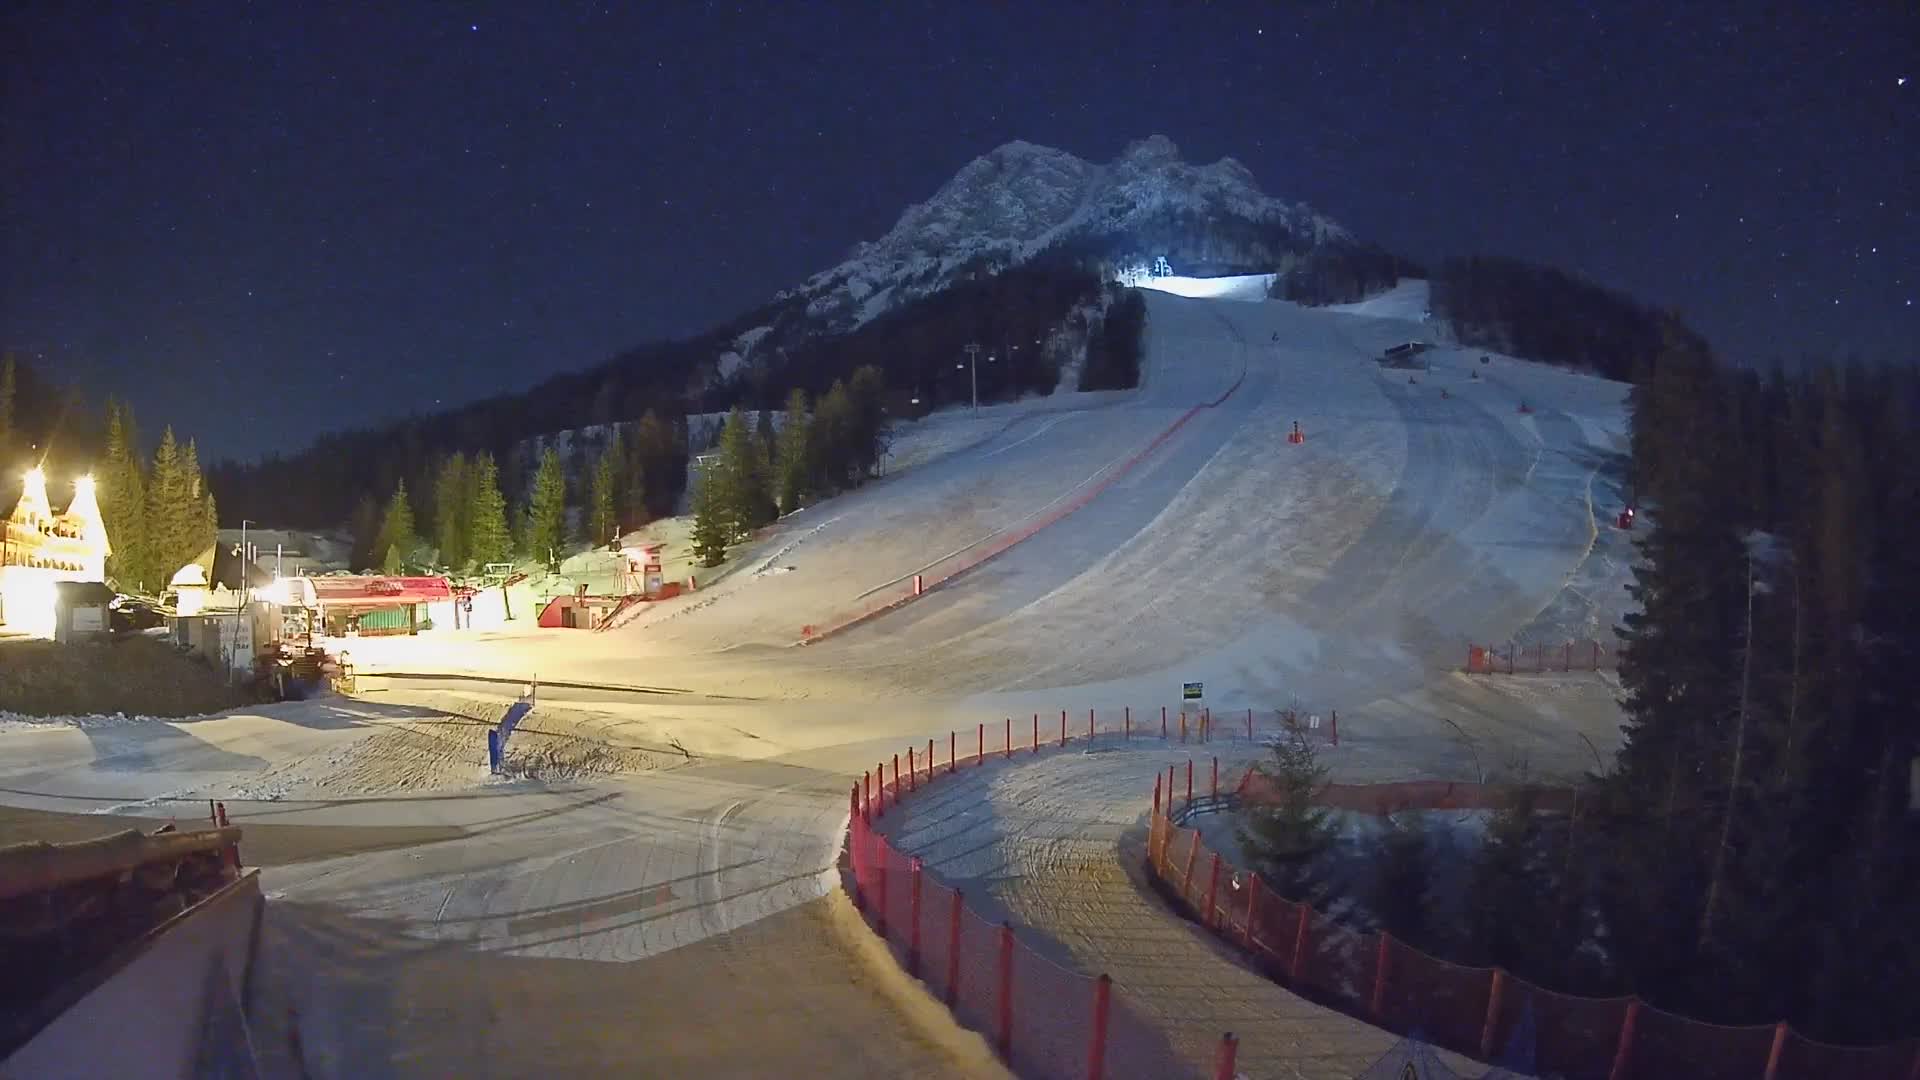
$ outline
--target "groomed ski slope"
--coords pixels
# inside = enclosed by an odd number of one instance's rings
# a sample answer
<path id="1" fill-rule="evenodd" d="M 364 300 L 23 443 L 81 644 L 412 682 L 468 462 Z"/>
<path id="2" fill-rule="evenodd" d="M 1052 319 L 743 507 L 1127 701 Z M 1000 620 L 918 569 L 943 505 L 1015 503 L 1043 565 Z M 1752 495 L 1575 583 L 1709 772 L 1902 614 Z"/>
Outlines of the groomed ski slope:
<path id="1" fill-rule="evenodd" d="M 1063 395 L 939 421 L 968 432 L 954 451 L 793 515 L 737 556 L 726 577 L 690 596 L 640 609 L 625 625 L 601 634 L 512 633 L 364 643 L 356 657 L 366 665 L 677 687 L 753 700 L 897 701 L 1018 710 L 1041 698 L 1067 706 L 1165 703 L 1182 681 L 1203 681 L 1216 708 L 1271 707 L 1292 701 L 1414 725 L 1407 734 L 1456 724 L 1502 743 L 1516 730 L 1535 765 L 1591 762 L 1578 734 L 1604 747 L 1618 735 L 1611 691 L 1595 679 L 1568 681 L 1565 694 L 1457 676 L 1468 641 L 1604 639 L 1618 621 L 1631 554 L 1627 536 L 1610 528 L 1625 429 L 1623 384 L 1445 346 L 1426 354 L 1431 371 L 1384 370 L 1373 360 L 1386 345 L 1433 337 L 1432 327 L 1400 315 L 1425 310 L 1424 285 L 1411 283 L 1343 312 L 1262 300 L 1257 289 L 1221 289 L 1237 299 L 1195 299 L 1150 290 L 1144 383 L 1135 393 Z M 1081 509 L 913 603 L 820 644 L 794 649 L 805 634 L 899 591 L 911 576 L 1030 523 L 1110 476 L 1190 410 L 1227 392 Z M 1296 420 L 1308 437 L 1302 446 L 1284 438 Z"/>

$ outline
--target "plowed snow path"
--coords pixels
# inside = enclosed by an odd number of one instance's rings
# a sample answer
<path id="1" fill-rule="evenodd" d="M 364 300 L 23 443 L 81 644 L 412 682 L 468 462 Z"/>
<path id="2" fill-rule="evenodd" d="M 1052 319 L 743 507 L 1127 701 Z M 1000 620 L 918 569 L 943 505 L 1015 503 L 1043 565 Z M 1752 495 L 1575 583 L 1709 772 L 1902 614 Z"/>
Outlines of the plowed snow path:
<path id="1" fill-rule="evenodd" d="M 1047 941 L 1035 943 L 1059 962 L 1090 975 L 1109 973 L 1137 1010 L 1156 1026 L 1194 1075 L 1208 1075 L 1220 1032 L 1233 1031 L 1241 1038 L 1237 1067 L 1249 1077 L 1348 1079 L 1365 1069 L 1399 1040 L 1387 1032 L 1294 995 L 1257 973 L 1190 922 L 1175 915 L 1150 892 L 1140 868 L 1145 858 L 1145 814 L 1156 770 L 1186 759 L 1180 747 L 1049 753 L 964 770 L 905 800 L 880 823 L 900 849 L 923 856 L 926 868 L 979 903 L 989 899 L 1018 925 L 1041 928 Z M 1203 777 L 1210 759 L 1197 759 Z"/>

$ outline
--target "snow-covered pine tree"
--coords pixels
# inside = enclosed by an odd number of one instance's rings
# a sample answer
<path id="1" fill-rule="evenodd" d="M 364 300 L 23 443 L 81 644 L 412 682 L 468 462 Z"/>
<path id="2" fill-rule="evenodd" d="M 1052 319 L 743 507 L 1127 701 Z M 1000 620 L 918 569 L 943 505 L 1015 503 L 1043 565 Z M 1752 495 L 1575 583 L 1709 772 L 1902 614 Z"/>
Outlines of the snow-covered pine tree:
<path id="1" fill-rule="evenodd" d="M 512 557 L 513 543 L 507 516 L 506 503 L 499 486 L 497 466 L 491 454 L 482 452 L 474 460 L 468 471 L 468 512 L 470 516 L 469 552 L 472 561 L 481 564 L 505 562 Z"/>

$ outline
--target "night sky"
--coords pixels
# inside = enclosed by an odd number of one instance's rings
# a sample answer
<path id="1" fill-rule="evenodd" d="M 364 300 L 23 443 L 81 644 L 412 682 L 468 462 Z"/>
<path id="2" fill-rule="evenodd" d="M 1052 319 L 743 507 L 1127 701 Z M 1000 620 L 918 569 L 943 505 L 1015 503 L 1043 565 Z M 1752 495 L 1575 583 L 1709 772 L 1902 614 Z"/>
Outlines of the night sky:
<path id="1" fill-rule="evenodd" d="M 169 420 L 217 456 L 297 448 L 319 432 L 514 389 L 645 341 L 703 330 L 840 259 L 982 152 L 1019 138 L 1104 161 L 1149 132 L 1169 135 L 1192 161 L 1237 156 L 1272 194 L 1308 202 L 1361 235 L 1416 258 L 1480 251 L 1544 260 L 1681 311 L 1728 356 L 1766 360 L 1812 354 L 1914 361 L 1920 297 L 1920 17 L 1907 1 L 1779 5 L 1646 4 L 1314 5 L 1311 17 L 1265 5 L 970 4 L 565 6 L 554 4 L 253 5 L 11 4 L 0 18 L 0 340 L 50 374 L 133 399 L 148 429 Z"/>

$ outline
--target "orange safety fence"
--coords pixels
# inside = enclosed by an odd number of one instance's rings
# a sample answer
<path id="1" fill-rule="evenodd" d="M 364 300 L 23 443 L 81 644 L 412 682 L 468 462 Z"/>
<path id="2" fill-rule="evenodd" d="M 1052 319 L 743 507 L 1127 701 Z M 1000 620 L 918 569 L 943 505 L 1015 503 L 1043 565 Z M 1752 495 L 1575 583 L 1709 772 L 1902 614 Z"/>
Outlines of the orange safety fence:
<path id="1" fill-rule="evenodd" d="M 1192 406 L 1135 453 L 1114 463 L 1052 506 L 1040 510 L 1023 521 L 926 566 L 819 622 L 802 627 L 800 641 L 804 644 L 822 640 L 914 600 L 931 589 L 974 568 L 1016 546 L 1090 503 L 1128 474 L 1176 434 L 1201 411 L 1218 407 L 1237 391 L 1245 378 L 1245 370 L 1217 399 Z"/>
<path id="2" fill-rule="evenodd" d="M 1531 1074 L 1602 1080 L 1637 1080 L 1672 1076 L 1788 1080 L 1843 1076 L 1865 1080 L 1920 1079 L 1920 1039 L 1869 1047 L 1836 1046 L 1806 1039 L 1783 1024 L 1732 1027 L 1707 1023 L 1660 1010 L 1634 997 L 1593 998 L 1554 992 L 1495 968 L 1459 965 L 1425 953 L 1383 932 L 1359 932 L 1306 905 L 1279 898 L 1256 876 L 1215 855 L 1197 829 L 1176 823 L 1190 812 L 1227 806 L 1222 800 L 1164 796 L 1157 780 L 1147 847 L 1149 875 L 1205 928 L 1247 952 L 1269 976 L 1305 995 L 1398 1033 Z M 1422 804 L 1404 791 L 1384 795 L 1366 789 L 1404 787 L 1456 806 L 1454 789 L 1478 785 L 1365 785 L 1346 789 L 1354 809 Z M 1251 771 L 1225 791 L 1258 790 L 1262 778 Z"/>
<path id="3" fill-rule="evenodd" d="M 959 1022 L 982 1034 L 1015 1073 L 1024 1077 L 1199 1077 L 1204 1073 L 1174 1052 L 1165 1036 L 1130 999 L 1130 994 L 1107 979 L 1067 969 L 1032 948 L 1012 924 L 995 922 L 980 914 L 961 890 L 941 880 L 917 858 L 897 850 L 875 824 L 900 802 L 960 770 L 999 758 L 1059 745 L 1057 732 L 1022 745 L 1008 719 L 988 744 L 985 724 L 977 726 L 973 743 L 962 756 L 959 733 L 896 758 L 880 763 L 880 776 L 870 771 L 851 790 L 847 854 L 855 901 L 902 965 L 948 1005 Z M 1087 731 L 1066 734 L 1067 741 L 1086 741 Z M 1107 737 L 1125 738 L 1127 733 L 1107 731 Z"/>
<path id="4" fill-rule="evenodd" d="M 1468 644 L 1464 671 L 1469 674 L 1518 674 L 1609 670 L 1618 668 L 1619 648 L 1591 638 L 1554 643 L 1538 643 Z"/>

